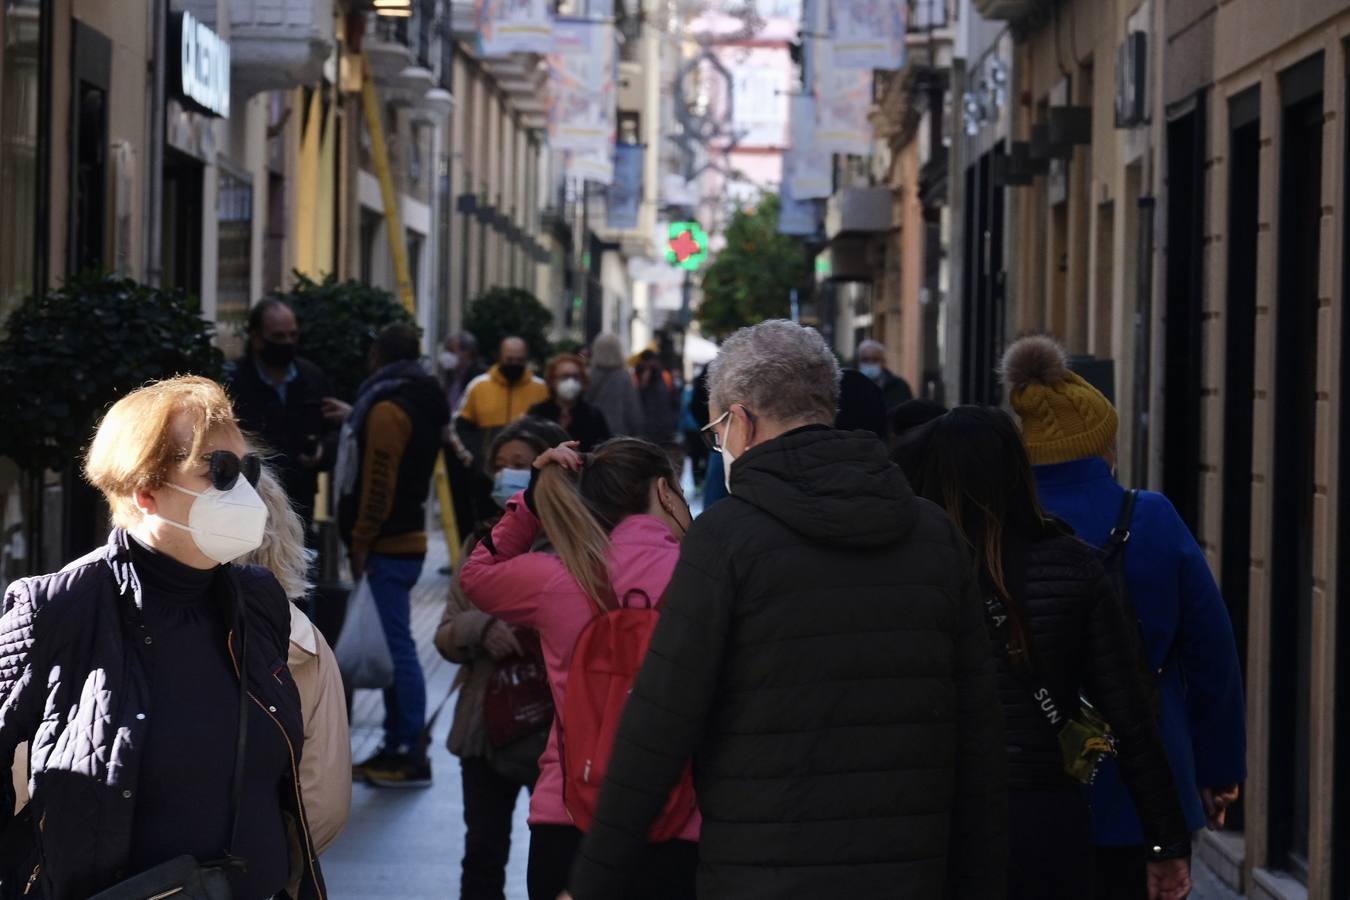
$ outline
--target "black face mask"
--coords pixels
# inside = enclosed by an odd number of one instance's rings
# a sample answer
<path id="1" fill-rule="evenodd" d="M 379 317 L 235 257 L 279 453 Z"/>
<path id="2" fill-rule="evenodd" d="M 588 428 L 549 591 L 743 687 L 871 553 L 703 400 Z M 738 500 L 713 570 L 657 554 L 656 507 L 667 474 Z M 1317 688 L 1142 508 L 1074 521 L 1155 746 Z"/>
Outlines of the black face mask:
<path id="1" fill-rule="evenodd" d="M 524 375 L 525 367 L 523 364 L 503 364 L 499 367 L 502 374 L 508 381 L 513 383 L 517 381 Z"/>
<path id="2" fill-rule="evenodd" d="M 264 363 L 270 366 L 281 367 L 290 365 L 296 358 L 296 345 L 291 343 L 283 343 L 272 341 L 265 341 L 263 346 L 258 355 Z"/>

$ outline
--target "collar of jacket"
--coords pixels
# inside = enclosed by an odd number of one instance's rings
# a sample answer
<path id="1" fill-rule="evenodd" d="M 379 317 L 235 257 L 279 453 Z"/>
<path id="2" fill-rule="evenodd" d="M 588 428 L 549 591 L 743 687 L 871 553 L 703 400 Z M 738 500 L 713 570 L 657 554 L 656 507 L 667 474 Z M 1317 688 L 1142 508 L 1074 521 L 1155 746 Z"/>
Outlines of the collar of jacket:
<path id="1" fill-rule="evenodd" d="M 1035 473 L 1038 484 L 1043 487 L 1074 486 L 1101 480 L 1114 481 L 1109 464 L 1102 457 L 1091 457 L 1063 463 L 1035 466 Z"/>
<path id="2" fill-rule="evenodd" d="M 142 588 L 131 561 L 130 536 L 124 528 L 116 527 L 111 532 L 103 551 L 105 561 L 112 573 L 120 595 L 132 597 L 135 607 L 139 612 L 142 608 Z"/>
<path id="3" fill-rule="evenodd" d="M 316 656 L 318 652 L 317 648 L 316 629 L 313 623 L 295 604 L 290 603 L 290 643 L 297 646 L 310 656 Z"/>

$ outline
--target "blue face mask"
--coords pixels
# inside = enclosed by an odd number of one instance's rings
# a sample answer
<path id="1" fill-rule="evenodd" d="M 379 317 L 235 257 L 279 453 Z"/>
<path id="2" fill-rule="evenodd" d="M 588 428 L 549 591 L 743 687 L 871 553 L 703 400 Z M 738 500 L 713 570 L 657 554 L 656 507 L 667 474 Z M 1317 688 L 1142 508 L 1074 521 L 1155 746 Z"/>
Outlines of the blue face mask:
<path id="1" fill-rule="evenodd" d="M 867 378 L 874 381 L 878 380 L 882 376 L 883 368 L 880 364 L 871 363 L 869 364 L 861 364 L 858 368 L 859 372 Z"/>
<path id="2" fill-rule="evenodd" d="M 530 469 L 514 469 L 507 468 L 498 471 L 494 479 L 492 497 L 497 504 L 504 508 L 507 502 L 518 493 L 525 490 L 529 485 L 532 473 Z"/>

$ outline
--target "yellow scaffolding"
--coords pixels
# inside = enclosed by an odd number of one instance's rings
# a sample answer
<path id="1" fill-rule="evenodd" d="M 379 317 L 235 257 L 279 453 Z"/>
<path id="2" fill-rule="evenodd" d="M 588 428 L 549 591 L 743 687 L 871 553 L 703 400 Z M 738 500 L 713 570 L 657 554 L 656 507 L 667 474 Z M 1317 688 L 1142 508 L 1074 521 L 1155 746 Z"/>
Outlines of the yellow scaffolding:
<path id="1" fill-rule="evenodd" d="M 400 300 L 410 314 L 416 315 L 416 300 L 409 268 L 397 195 L 389 163 L 382 116 L 374 79 L 368 60 L 362 56 L 362 105 L 371 143 L 371 152 L 380 188 L 391 256 Z M 461 547 L 461 540 L 454 512 L 453 501 L 443 453 L 437 455 L 434 477 L 443 528 L 452 566 L 458 566 Z"/>

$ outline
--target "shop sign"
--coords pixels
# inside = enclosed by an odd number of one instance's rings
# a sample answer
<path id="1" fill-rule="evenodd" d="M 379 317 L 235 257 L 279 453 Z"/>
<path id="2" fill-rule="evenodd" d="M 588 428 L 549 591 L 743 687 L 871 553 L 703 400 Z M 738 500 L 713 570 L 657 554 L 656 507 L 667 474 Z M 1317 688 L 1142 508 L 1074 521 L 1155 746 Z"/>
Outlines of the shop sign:
<path id="1" fill-rule="evenodd" d="M 170 45 L 179 49 L 178 65 L 170 67 L 175 94 L 199 111 L 222 118 L 228 117 L 230 105 L 230 46 L 205 24 L 200 22 L 187 10 L 173 15 L 170 26 Z"/>

